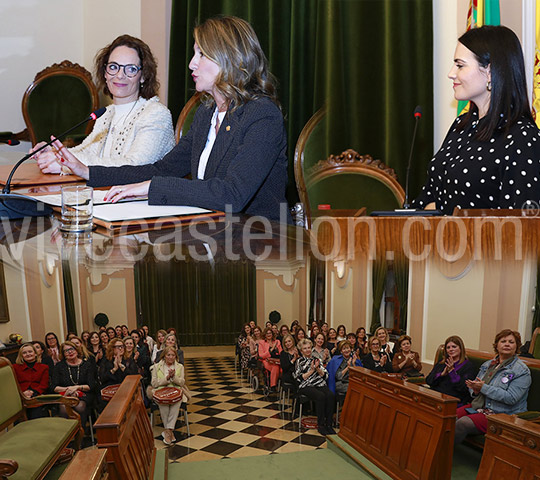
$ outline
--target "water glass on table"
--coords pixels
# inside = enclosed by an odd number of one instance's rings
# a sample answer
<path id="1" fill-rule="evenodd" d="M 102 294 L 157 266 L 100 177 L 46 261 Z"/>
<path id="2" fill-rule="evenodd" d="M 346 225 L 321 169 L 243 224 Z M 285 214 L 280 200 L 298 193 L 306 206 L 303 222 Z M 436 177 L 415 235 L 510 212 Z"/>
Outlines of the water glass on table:
<path id="1" fill-rule="evenodd" d="M 93 188 L 83 185 L 76 186 L 63 186 L 61 192 L 62 201 L 61 220 L 60 230 L 70 232 L 81 232 L 91 230 L 93 225 Z"/>

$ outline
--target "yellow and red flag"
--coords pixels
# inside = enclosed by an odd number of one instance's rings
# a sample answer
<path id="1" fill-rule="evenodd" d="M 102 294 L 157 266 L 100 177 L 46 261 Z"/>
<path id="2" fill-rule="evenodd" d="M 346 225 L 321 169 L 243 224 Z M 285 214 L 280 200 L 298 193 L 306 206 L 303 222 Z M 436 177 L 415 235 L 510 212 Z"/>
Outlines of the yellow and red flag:
<path id="1" fill-rule="evenodd" d="M 500 5 L 499 0 L 470 0 L 467 18 L 467 31 L 473 28 L 477 28 L 486 25 L 500 25 Z M 458 116 L 468 110 L 468 101 L 458 101 L 458 105 L 457 112 Z M 537 10 L 537 61 L 538 59 L 538 49 L 540 44 L 538 42 L 538 7 Z M 539 99 L 539 108 L 540 106 L 540 88 L 538 93 Z M 540 4 L 540 0 L 536 1 Z"/>

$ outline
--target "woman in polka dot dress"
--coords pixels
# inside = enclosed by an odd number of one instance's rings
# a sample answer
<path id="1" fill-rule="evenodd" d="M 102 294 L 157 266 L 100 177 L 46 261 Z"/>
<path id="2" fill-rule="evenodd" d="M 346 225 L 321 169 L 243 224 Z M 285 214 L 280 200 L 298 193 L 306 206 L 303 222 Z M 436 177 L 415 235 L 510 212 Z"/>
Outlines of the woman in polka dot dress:
<path id="1" fill-rule="evenodd" d="M 511 30 L 503 26 L 484 26 L 467 32 L 459 38 L 455 53 L 454 65 L 448 75 L 453 81 L 454 95 L 457 100 L 470 101 L 470 111 L 457 118 L 451 127 L 441 147 L 429 164 L 427 180 L 420 195 L 413 203 L 415 207 L 428 209 L 437 208 L 445 214 L 452 214 L 455 208 L 506 208 L 510 209 L 538 208 L 540 203 L 540 133 L 533 120 L 528 100 L 523 55 L 518 38 Z"/>

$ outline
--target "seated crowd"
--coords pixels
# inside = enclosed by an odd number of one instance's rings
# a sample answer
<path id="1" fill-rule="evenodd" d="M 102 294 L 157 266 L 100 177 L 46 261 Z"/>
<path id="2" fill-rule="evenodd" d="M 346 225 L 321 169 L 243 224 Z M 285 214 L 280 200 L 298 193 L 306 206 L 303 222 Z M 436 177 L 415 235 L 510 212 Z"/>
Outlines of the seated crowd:
<path id="1" fill-rule="evenodd" d="M 131 331 L 124 325 L 91 332 L 83 331 L 80 337 L 71 332 L 62 344 L 54 332 L 46 333 L 45 342 L 35 341 L 22 344 L 14 367 L 23 395 L 28 398 L 47 393 L 55 393 L 78 398 L 79 402 L 75 409 L 80 415 L 83 426 L 93 409 L 101 412 L 110 398 L 109 393 L 128 375 L 140 373 L 148 404 L 153 399 L 159 407 L 164 426 L 163 440 L 168 446 L 175 441 L 173 431 L 181 404 L 191 397 L 184 379 L 184 352 L 179 348 L 174 328 L 158 331 L 155 340 L 149 336 L 147 327 Z M 279 327 L 268 322 L 263 331 L 253 322 L 243 325 L 237 344 L 237 352 L 242 369 L 252 369 L 272 392 L 277 390 L 280 380 L 283 387 L 310 399 L 315 405 L 319 432 L 325 435 L 334 433 L 332 423 L 337 399 L 343 400 L 347 392 L 350 367 L 361 366 L 377 372 L 396 374 L 406 377 L 423 377 L 420 355 L 412 349 L 412 338 L 407 335 L 400 336 L 396 342 L 391 342 L 387 330 L 379 326 L 370 338 L 363 327 L 348 335 L 343 324 L 336 329 L 314 323 L 307 333 L 297 322 Z M 493 345 L 496 357 L 484 363 L 478 371 L 467 357 L 464 343 L 460 337 L 454 335 L 447 338 L 442 349 L 442 358 L 422 381 L 427 388 L 458 398 L 455 442 L 460 443 L 468 434 L 482 434 L 486 432 L 488 415 L 495 413 L 520 413 L 527 410 L 527 397 L 531 382 L 531 371 L 518 356 L 522 344 L 519 332 L 506 329 L 497 334 Z M 29 409 L 29 419 L 54 414 L 66 415 L 64 411 L 55 412 L 42 408 Z"/>
<path id="2" fill-rule="evenodd" d="M 110 398 L 110 392 L 114 392 L 127 375 L 141 374 L 143 387 L 149 387 L 145 401 L 149 402 L 153 392 L 168 386 L 181 388 L 181 400 L 188 398 L 189 392 L 185 386 L 183 365 L 184 355 L 177 342 L 175 329 L 171 328 L 167 331 L 159 330 L 156 342 L 148 334 L 148 327 L 130 331 L 126 325 L 106 328 L 101 327 L 100 331 L 82 332 L 79 338 L 75 333 L 68 333 L 66 340 L 62 343 L 54 332 L 46 333 L 45 342 L 37 341 L 24 343 L 19 350 L 14 369 L 24 396 L 28 398 L 48 393 L 54 393 L 78 398 L 79 402 L 75 409 L 81 417 L 81 424 L 85 426 L 89 414 L 95 409 L 99 412 L 103 409 Z M 160 409 L 165 429 L 163 437 L 165 443 L 170 444 L 175 440 L 172 431 L 181 403 L 162 406 L 158 401 L 158 396 L 154 398 Z M 62 409 L 57 412 L 42 407 L 27 410 L 29 418 L 36 418 L 52 414 L 66 415 Z"/>
<path id="3" fill-rule="evenodd" d="M 263 332 L 254 322 L 243 325 L 237 344 L 237 351 L 242 369 L 252 368 L 257 374 L 266 373 L 266 380 L 262 374 L 260 379 L 269 383 L 270 391 L 274 390 L 280 378 L 284 387 L 307 397 L 314 402 L 318 419 L 318 428 L 321 434 L 333 433 L 331 417 L 335 407 L 336 396 L 346 396 L 349 380 L 349 370 L 351 366 L 362 366 L 376 372 L 401 375 L 405 378 L 418 377 L 425 387 L 458 398 L 458 405 L 455 442 L 459 443 L 469 434 L 482 434 L 486 432 L 488 415 L 495 413 L 519 413 L 527 410 L 527 398 L 531 380 L 529 368 L 518 357 L 521 345 L 521 338 L 518 332 L 506 329 L 497 334 L 494 342 L 495 358 L 485 363 L 478 371 L 467 358 L 464 343 L 459 336 L 451 336 L 445 340 L 441 361 L 435 364 L 429 374 L 423 379 L 421 358 L 413 348 L 411 336 L 403 335 L 391 343 L 387 329 L 378 327 L 369 338 L 364 327 L 358 328 L 355 333 L 347 333 L 344 325 L 339 325 L 336 329 L 313 322 L 308 333 L 295 321 L 290 328 L 286 324 L 279 327 L 268 322 Z"/>

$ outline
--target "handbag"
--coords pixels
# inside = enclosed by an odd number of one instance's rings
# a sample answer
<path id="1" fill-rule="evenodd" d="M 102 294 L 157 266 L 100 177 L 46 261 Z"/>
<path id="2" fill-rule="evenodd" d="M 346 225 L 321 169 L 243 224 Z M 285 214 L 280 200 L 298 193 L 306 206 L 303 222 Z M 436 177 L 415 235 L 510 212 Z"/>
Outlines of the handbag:
<path id="1" fill-rule="evenodd" d="M 154 390 L 153 394 L 153 398 L 156 403 L 161 404 L 173 404 L 178 402 L 182 400 L 183 394 L 182 389 L 178 387 L 165 387 Z"/>
<path id="2" fill-rule="evenodd" d="M 101 392 L 101 396 L 104 401 L 110 401 L 117 391 L 120 386 L 120 384 L 116 384 L 114 385 L 110 385 L 103 388 L 102 388 Z"/>

